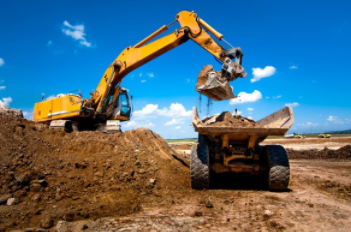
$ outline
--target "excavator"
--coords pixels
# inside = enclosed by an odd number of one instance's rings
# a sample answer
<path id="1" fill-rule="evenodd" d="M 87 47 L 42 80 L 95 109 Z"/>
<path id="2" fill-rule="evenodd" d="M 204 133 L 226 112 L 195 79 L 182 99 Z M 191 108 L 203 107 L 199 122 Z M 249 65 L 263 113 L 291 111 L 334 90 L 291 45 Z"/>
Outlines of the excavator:
<path id="1" fill-rule="evenodd" d="M 222 64 L 221 72 L 217 72 L 207 66 L 206 72 L 200 77 L 199 75 L 196 87 L 196 91 L 208 97 L 217 101 L 234 98 L 233 88 L 229 84 L 229 82 L 247 76 L 242 66 L 243 53 L 239 47 L 233 47 L 224 39 L 223 35 L 209 25 L 194 12 L 182 11 L 176 15 L 175 20 L 171 23 L 162 27 L 135 45 L 125 48 L 113 62 L 109 66 L 103 75 L 96 89 L 91 95 L 90 99 L 83 99 L 82 94 L 61 94 L 54 98 L 43 100 L 35 104 L 34 111 L 34 121 L 48 124 L 53 128 L 60 128 L 66 131 L 97 130 L 110 133 L 121 131 L 120 121 L 130 121 L 131 113 L 131 99 L 127 89 L 121 87 L 123 78 L 129 73 L 148 62 L 190 40 L 195 42 L 212 55 Z M 173 32 L 161 38 L 152 40 L 166 30 L 177 21 L 181 27 Z M 222 41 L 228 49 L 218 42 Z M 212 38 L 210 34 L 218 40 Z"/>

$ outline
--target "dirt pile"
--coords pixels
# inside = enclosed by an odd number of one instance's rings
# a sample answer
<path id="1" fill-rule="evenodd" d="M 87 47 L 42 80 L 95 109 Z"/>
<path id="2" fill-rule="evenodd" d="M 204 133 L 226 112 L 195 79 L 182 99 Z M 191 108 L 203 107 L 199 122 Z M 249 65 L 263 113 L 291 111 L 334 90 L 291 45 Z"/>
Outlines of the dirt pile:
<path id="1" fill-rule="evenodd" d="M 8 108 L 0 106 L 0 116 L 11 116 L 23 118 L 23 115 L 22 110 Z"/>
<path id="2" fill-rule="evenodd" d="M 66 133 L 48 128 L 44 125 L 39 125 L 21 118 L 17 118 L 7 115 L 0 115 L 0 175 L 0 231 L 5 229 L 35 227 L 50 228 L 59 220 L 68 221 L 117 215 L 124 215 L 141 210 L 140 204 L 144 199 L 165 198 L 169 192 L 178 192 L 185 188 L 189 188 L 189 179 L 188 168 L 177 159 L 176 154 L 161 137 L 148 129 L 141 128 L 134 130 L 116 134 L 106 134 L 99 132 L 92 132 Z"/>
<path id="3" fill-rule="evenodd" d="M 331 150 L 325 147 L 323 150 L 312 149 L 310 150 L 302 150 L 286 149 L 289 157 L 289 159 L 344 159 L 351 160 L 351 145 L 347 145 L 337 150 Z"/>
<path id="4" fill-rule="evenodd" d="M 239 127 L 262 128 L 262 126 L 258 124 L 254 121 L 252 120 L 239 115 L 237 116 L 233 116 L 230 112 L 226 111 L 227 112 L 223 112 L 214 120 L 216 121 L 212 123 L 210 122 L 214 119 L 213 117 L 205 119 L 203 122 L 209 126 L 216 127 Z"/>

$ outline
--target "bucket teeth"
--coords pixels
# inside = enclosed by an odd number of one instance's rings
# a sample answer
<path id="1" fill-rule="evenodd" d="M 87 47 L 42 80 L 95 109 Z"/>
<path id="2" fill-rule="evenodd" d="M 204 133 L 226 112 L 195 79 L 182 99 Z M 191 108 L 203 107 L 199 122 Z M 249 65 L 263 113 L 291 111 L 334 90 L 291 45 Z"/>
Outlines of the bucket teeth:
<path id="1" fill-rule="evenodd" d="M 224 77 L 222 77 L 221 72 L 218 72 L 214 71 L 212 65 L 207 65 L 203 67 L 203 68 L 200 72 L 197 81 L 196 87 L 196 91 L 214 100 L 218 101 L 230 99 L 235 98 L 232 87 L 229 85 L 229 81 Z"/>

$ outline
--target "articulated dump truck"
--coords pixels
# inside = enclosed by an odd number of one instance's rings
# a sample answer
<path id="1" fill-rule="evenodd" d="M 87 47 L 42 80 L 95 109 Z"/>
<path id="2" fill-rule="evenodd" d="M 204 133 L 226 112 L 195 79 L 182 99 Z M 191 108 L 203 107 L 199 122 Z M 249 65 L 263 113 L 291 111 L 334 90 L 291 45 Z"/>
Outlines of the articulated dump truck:
<path id="1" fill-rule="evenodd" d="M 264 146 L 258 145 L 270 135 L 284 135 L 294 123 L 292 108 L 286 107 L 256 122 L 250 120 L 255 126 L 248 125 L 248 126 L 227 125 L 218 123 L 235 117 L 241 117 L 240 121 L 249 120 L 240 116 L 232 115 L 230 113 L 218 115 L 208 119 L 200 120 L 196 107 L 193 110 L 192 123 L 195 129 L 199 133 L 197 144 L 192 147 L 191 154 L 191 184 L 194 189 L 210 188 L 210 174 L 233 172 L 231 173 L 246 173 L 260 175 L 264 178 L 270 190 L 280 191 L 288 189 L 290 177 L 290 170 L 288 157 L 286 151 L 282 146 L 276 145 L 268 145 Z"/>

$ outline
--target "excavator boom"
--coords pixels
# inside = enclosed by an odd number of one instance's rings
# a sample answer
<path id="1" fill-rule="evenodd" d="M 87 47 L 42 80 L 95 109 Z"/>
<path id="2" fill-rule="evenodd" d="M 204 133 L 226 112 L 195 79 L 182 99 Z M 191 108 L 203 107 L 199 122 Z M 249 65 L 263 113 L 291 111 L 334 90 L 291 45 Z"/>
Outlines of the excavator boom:
<path id="1" fill-rule="evenodd" d="M 247 75 L 241 65 L 243 53 L 240 48 L 233 48 L 226 50 L 214 40 L 206 31 L 205 28 L 210 32 L 219 40 L 225 41 L 222 35 L 197 16 L 194 12 L 183 11 L 178 14 L 175 21 L 171 25 L 178 21 L 181 27 L 174 32 L 159 39 L 149 43 L 148 42 L 169 28 L 169 26 L 163 26 L 158 30 L 132 47 L 127 47 L 111 64 L 107 69 L 104 74 L 90 101 L 91 105 L 95 106 L 97 115 L 105 112 L 107 100 L 115 86 L 119 85 L 127 74 L 139 67 L 161 55 L 191 39 L 223 63 L 222 72 L 220 77 L 214 77 L 206 73 L 207 80 L 201 85 L 198 85 L 197 91 L 216 100 L 220 100 L 229 99 L 235 97 L 229 85 L 229 81 L 232 81 L 239 77 L 244 77 Z M 235 62 L 231 61 L 235 58 Z"/>
<path id="2" fill-rule="evenodd" d="M 106 70 L 90 99 L 83 99 L 81 95 L 68 94 L 36 103 L 34 111 L 34 120 L 38 122 L 47 122 L 53 127 L 64 127 L 68 124 L 72 124 L 72 128 L 82 127 L 87 128 L 99 128 L 104 131 L 106 126 L 119 127 L 119 121 L 126 121 L 130 120 L 131 110 L 131 105 L 127 89 L 122 88 L 121 84 L 123 79 L 127 74 L 148 62 L 190 40 L 192 40 L 216 58 L 219 62 L 223 63 L 221 71 L 217 72 L 213 70 L 212 66 L 204 68 L 200 73 L 196 87 L 197 91 L 215 100 L 221 100 L 234 98 L 234 94 L 229 82 L 246 75 L 241 65 L 243 54 L 240 48 L 233 48 L 229 43 L 224 40 L 223 35 L 218 32 L 203 20 L 198 17 L 195 12 L 182 11 L 176 15 L 175 21 L 167 26 L 165 25 L 135 45 L 125 48 L 109 66 Z M 169 34 L 155 40 L 155 37 L 166 31 L 170 26 L 177 22 L 180 24 L 180 28 Z M 216 39 L 224 42 L 231 48 L 226 50 L 211 37 L 210 32 Z"/>

